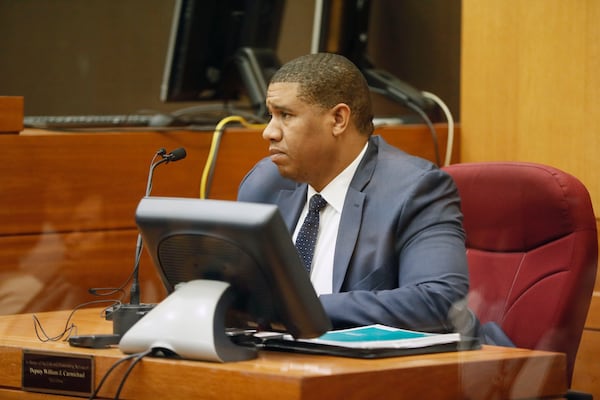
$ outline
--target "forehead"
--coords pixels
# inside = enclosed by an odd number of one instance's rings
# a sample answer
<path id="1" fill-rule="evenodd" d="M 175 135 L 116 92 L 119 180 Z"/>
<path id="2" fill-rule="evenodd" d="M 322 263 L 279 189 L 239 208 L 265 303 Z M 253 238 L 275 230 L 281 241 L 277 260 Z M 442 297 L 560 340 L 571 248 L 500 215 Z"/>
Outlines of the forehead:
<path id="1" fill-rule="evenodd" d="M 296 107 L 303 103 L 298 97 L 298 93 L 300 85 L 299 83 L 281 82 L 269 84 L 267 92 L 266 102 L 269 107 L 278 108 L 289 108 Z"/>

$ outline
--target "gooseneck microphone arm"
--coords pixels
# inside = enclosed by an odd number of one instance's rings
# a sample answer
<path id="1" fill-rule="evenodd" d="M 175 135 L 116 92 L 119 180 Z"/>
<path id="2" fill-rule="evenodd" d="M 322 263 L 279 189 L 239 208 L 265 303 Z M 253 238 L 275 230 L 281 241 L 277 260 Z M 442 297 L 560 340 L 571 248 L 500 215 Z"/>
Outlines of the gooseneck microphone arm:
<path id="1" fill-rule="evenodd" d="M 186 157 L 186 152 L 184 148 L 178 148 L 167 154 L 165 149 L 163 147 L 157 151 L 150 167 L 146 186 L 145 197 L 150 196 L 152 190 L 153 176 L 155 170 L 159 165 L 168 163 L 172 161 L 177 161 Z M 135 305 L 140 305 L 139 266 L 143 245 L 142 235 L 138 232 L 134 265 L 132 276 L 132 284 L 130 290 L 130 304 Z M 161 159 L 155 162 L 153 161 L 157 157 L 162 157 Z"/>
<path id="2" fill-rule="evenodd" d="M 132 282 L 130 290 L 130 304 L 124 304 L 122 303 L 106 311 L 106 320 L 113 320 L 113 333 L 118 336 L 122 336 L 142 317 L 153 308 L 153 305 L 145 304 L 140 304 L 139 266 L 143 245 L 142 235 L 138 233 L 135 256 L 134 267 L 131 276 Z M 160 148 L 155 154 L 152 160 L 148 176 L 146 188 L 145 197 L 151 196 L 152 184 L 154 171 L 159 165 L 180 160 L 186 157 L 186 152 L 184 148 L 178 148 L 169 153 L 164 149 Z M 159 157 L 162 159 L 155 161 Z"/>

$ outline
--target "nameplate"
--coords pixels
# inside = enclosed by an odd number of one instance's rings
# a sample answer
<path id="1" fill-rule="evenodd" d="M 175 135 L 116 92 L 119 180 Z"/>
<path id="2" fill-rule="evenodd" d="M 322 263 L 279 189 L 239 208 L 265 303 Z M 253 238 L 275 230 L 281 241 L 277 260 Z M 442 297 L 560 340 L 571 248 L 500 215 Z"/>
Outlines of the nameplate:
<path id="1" fill-rule="evenodd" d="M 51 394 L 62 394 L 89 397 L 93 390 L 93 379 L 94 375 L 93 360 L 93 356 L 66 354 L 29 350 L 23 350 L 22 375 L 22 387 L 24 391 L 29 391 L 46 393 Z"/>

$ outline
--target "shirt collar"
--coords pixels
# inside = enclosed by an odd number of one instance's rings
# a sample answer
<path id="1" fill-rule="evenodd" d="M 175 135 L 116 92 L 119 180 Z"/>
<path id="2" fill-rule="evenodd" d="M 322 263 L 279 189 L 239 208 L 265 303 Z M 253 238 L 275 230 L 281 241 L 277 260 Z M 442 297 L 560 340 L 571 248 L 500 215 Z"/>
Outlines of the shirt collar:
<path id="1" fill-rule="evenodd" d="M 337 176 L 320 192 L 321 196 L 334 208 L 336 212 L 341 213 L 344 205 L 345 197 L 353 177 L 368 147 L 368 140 L 361 151 L 355 159 Z M 309 185 L 308 188 L 307 199 L 310 199 L 313 195 L 317 193 L 313 187 Z"/>

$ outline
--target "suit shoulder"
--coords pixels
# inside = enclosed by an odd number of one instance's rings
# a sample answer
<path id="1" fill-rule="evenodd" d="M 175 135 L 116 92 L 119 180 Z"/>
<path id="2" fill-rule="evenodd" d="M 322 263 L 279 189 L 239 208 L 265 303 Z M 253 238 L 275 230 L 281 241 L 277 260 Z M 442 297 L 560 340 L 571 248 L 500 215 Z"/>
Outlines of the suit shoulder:
<path id="1" fill-rule="evenodd" d="M 379 137 L 378 144 L 378 160 L 395 168 L 402 168 L 405 170 L 414 170 L 414 172 L 422 171 L 424 173 L 431 171 L 439 171 L 439 168 L 432 162 L 424 158 L 410 154 L 386 142 L 383 138 Z"/>
<path id="2" fill-rule="evenodd" d="M 276 165 L 267 157 L 259 161 L 244 177 L 238 189 L 238 201 L 256 202 L 265 203 L 273 203 L 281 190 L 292 190 L 296 188 L 297 184 L 293 181 L 282 177 L 279 172 Z"/>
<path id="3" fill-rule="evenodd" d="M 453 186 L 453 181 L 449 174 L 430 161 L 421 157 L 409 154 L 400 149 L 385 142 L 382 138 L 378 138 L 378 146 L 377 167 L 375 173 L 380 179 L 385 178 L 389 179 L 393 182 L 405 188 L 425 182 L 431 185 L 435 185 L 444 183 Z"/>

